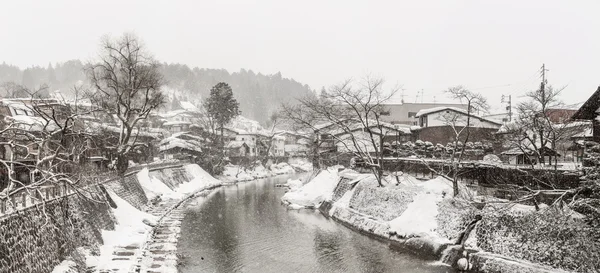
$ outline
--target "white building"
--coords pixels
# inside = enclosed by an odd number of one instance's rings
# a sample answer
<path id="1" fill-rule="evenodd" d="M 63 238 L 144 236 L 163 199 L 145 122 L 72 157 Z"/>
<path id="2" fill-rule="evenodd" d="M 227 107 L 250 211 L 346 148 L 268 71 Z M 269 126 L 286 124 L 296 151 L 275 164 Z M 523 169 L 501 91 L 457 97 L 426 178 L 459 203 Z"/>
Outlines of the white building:
<path id="1" fill-rule="evenodd" d="M 432 127 L 451 126 L 463 127 L 466 126 L 469 113 L 463 109 L 455 107 L 437 107 L 433 108 L 425 109 L 419 111 L 416 115 L 419 120 L 419 126 L 422 128 Z M 498 122 L 472 114 L 470 113 L 469 127 L 499 129 L 502 124 Z"/>

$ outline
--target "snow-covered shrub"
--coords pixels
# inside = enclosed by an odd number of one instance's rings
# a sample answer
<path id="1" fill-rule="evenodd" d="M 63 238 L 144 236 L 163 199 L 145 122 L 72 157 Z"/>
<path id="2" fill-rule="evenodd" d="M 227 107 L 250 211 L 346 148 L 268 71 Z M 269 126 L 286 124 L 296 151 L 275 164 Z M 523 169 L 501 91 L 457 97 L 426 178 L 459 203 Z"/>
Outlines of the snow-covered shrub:
<path id="1" fill-rule="evenodd" d="M 401 215 L 406 209 L 409 204 L 413 201 L 413 197 L 416 195 L 417 191 L 406 186 L 394 187 L 379 187 L 378 186 L 360 182 L 356 187 L 354 194 L 350 200 L 350 207 L 357 210 L 362 213 L 366 214 L 385 221 L 389 221 Z"/>
<path id="2" fill-rule="evenodd" d="M 477 240 L 479 248 L 486 251 L 543 264 L 557 268 L 579 272 L 598 272 L 600 268 L 600 231 L 577 217 L 572 217 L 572 213 L 565 210 L 554 208 L 547 208 L 539 212 L 517 213 L 505 210 L 486 211 L 477 229 Z"/>
<path id="3" fill-rule="evenodd" d="M 438 234 L 454 242 L 465 229 L 469 223 L 473 221 L 478 213 L 477 209 L 466 201 L 462 199 L 454 198 L 447 198 L 438 203 L 438 215 L 435 217 L 438 224 Z"/>

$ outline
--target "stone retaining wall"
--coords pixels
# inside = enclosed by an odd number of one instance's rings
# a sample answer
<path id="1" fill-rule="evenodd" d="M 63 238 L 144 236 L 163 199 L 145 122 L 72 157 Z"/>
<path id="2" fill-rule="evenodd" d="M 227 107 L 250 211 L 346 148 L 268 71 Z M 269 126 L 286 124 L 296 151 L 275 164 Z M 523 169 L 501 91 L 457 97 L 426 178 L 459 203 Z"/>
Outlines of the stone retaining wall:
<path id="1" fill-rule="evenodd" d="M 134 171 L 130 171 L 122 178 L 109 180 L 80 189 L 61 189 L 48 191 L 52 194 L 51 199 L 45 199 L 45 194 L 24 200 L 22 205 L 10 210 L 4 210 L 5 214 L 0 214 L 0 273 L 49 273 L 62 261 L 69 258 L 77 263 L 79 272 L 86 272 L 84 257 L 76 251 L 78 247 L 85 247 L 93 251 L 98 251 L 98 247 L 102 242 L 101 230 L 114 230 L 115 220 L 109 206 L 114 205 L 103 187 L 113 190 L 115 193 L 138 209 L 145 209 L 148 201 Z M 192 180 L 180 163 L 172 163 L 144 166 L 149 168 L 153 176 L 162 178 L 170 188 L 183 182 Z M 19 199 L 10 195 L 6 202 Z"/>
<path id="2" fill-rule="evenodd" d="M 16 212 L 0 220 L 0 269 L 0 273 L 13 273 L 52 272 L 54 267 L 69 256 L 79 247 L 84 246 L 93 247 L 102 243 L 100 229 L 114 229 L 114 220 L 101 188 L 94 187 L 89 190 L 89 196 L 73 195 L 34 206 L 24 210 Z M 90 199 L 92 196 L 95 200 Z"/>

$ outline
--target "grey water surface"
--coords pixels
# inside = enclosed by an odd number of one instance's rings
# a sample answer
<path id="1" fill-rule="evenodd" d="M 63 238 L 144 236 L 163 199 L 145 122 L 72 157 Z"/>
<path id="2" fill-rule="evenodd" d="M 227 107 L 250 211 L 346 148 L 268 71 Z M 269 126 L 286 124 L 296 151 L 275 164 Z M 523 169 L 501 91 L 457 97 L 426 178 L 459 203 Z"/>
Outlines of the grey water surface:
<path id="1" fill-rule="evenodd" d="M 386 243 L 375 240 L 351 230 L 314 210 L 288 210 L 280 204 L 280 199 L 286 189 L 274 187 L 278 183 L 284 183 L 291 176 L 279 176 L 220 188 L 206 197 L 200 197 L 192 202 L 186 211 L 178 246 L 182 259 L 181 272 L 333 272 L 454 272 L 451 268 L 390 249 Z"/>

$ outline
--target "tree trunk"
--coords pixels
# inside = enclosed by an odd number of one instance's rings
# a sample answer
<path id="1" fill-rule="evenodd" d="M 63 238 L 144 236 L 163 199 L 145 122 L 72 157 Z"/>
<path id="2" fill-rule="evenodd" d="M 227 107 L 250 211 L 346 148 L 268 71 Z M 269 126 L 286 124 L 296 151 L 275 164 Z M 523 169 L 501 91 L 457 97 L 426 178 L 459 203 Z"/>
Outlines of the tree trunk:
<path id="1" fill-rule="evenodd" d="M 127 156 L 123 155 L 117 155 L 117 159 L 116 161 L 115 168 L 117 172 L 120 175 L 122 175 L 127 171 L 129 162 Z"/>
<path id="2" fill-rule="evenodd" d="M 224 144 L 224 130 L 223 126 L 224 128 L 223 124 L 220 128 L 220 133 L 221 139 L 220 137 L 221 147 L 221 152 L 223 156 L 225 155 Z"/>
<path id="3" fill-rule="evenodd" d="M 377 181 L 379 186 L 382 187 L 383 187 L 382 179 L 383 175 L 383 170 L 380 166 L 376 171 L 377 171 Z"/>
<path id="4" fill-rule="evenodd" d="M 458 164 L 455 162 L 453 162 L 453 194 L 455 197 L 458 196 L 459 192 L 458 183 Z"/>

